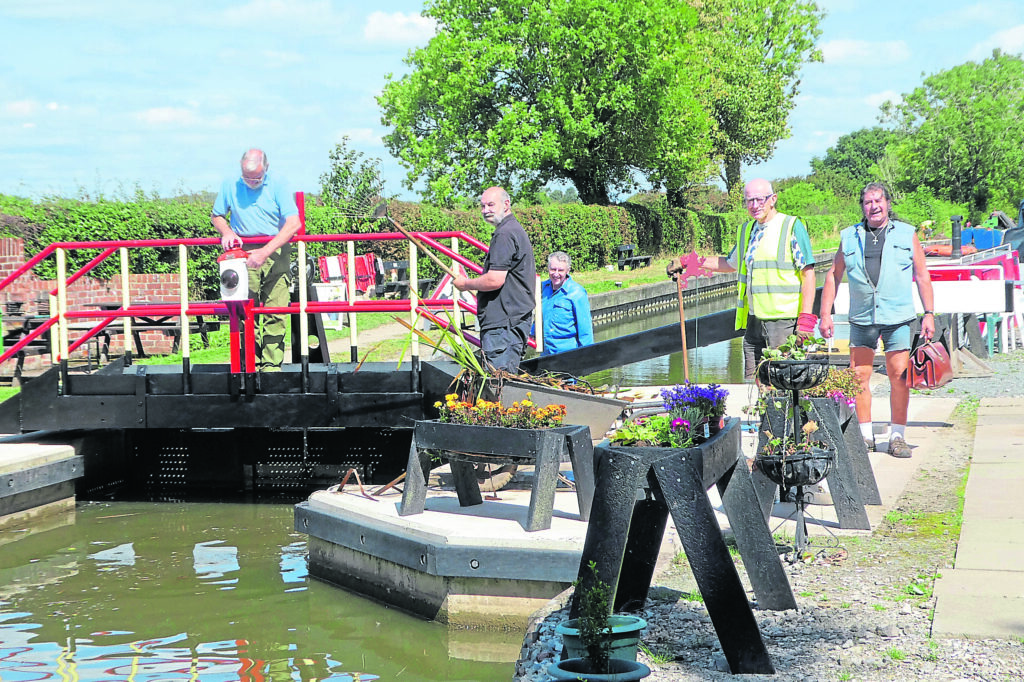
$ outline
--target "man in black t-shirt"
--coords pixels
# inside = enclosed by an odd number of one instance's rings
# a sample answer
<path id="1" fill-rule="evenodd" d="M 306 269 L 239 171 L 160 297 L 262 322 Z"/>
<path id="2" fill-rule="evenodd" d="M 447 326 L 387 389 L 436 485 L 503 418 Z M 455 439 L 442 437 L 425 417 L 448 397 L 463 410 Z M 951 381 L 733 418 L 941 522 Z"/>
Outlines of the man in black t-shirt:
<path id="1" fill-rule="evenodd" d="M 495 227 L 483 265 L 484 273 L 477 278 L 457 277 L 452 284 L 461 291 L 477 291 L 478 317 L 481 335 L 481 345 L 486 361 L 495 368 L 517 374 L 532 323 L 535 302 L 536 270 L 534 252 L 525 231 L 511 212 L 509 194 L 499 186 L 486 189 L 480 199 L 483 219 Z"/>

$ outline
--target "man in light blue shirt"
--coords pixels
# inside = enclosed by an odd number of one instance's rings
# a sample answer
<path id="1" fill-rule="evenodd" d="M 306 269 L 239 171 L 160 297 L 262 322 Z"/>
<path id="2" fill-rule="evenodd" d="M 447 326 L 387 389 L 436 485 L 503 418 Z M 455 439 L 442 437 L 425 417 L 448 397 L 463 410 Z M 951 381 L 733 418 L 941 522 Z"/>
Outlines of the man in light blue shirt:
<path id="1" fill-rule="evenodd" d="M 549 280 L 542 283 L 543 355 L 558 353 L 593 344 L 594 342 L 592 321 L 588 295 L 585 289 L 571 278 L 569 274 L 571 263 L 570 257 L 565 252 L 557 251 L 548 256 L 548 268 Z"/>
<path id="2" fill-rule="evenodd" d="M 223 250 L 240 247 L 248 251 L 249 294 L 258 306 L 281 307 L 289 305 L 291 247 L 290 241 L 301 227 L 293 193 L 283 179 L 270 176 L 268 159 L 262 150 L 254 148 L 247 151 L 241 159 L 241 177 L 225 180 L 212 208 L 211 223 L 220 234 Z M 259 369 L 279 368 L 283 361 L 286 329 L 285 316 L 280 314 L 263 314 L 257 318 L 255 346 Z M 244 238 L 272 237 L 268 242 L 244 243 Z"/>

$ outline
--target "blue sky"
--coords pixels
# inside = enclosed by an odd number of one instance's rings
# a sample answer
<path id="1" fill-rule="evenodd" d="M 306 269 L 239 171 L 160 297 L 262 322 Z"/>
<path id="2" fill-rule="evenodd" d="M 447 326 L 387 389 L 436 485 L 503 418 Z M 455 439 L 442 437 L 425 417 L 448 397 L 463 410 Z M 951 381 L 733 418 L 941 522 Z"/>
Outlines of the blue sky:
<path id="1" fill-rule="evenodd" d="M 399 185 L 405 171 L 387 154 L 375 98 L 387 73 L 404 73 L 403 56 L 429 40 L 434 28 L 418 14 L 423 4 L 415 0 L 380 0 L 369 5 L 348 0 L 108 0 L 2 0 L 0 10 L 4 44 L 0 57 L 0 193 L 28 196 L 119 196 L 138 188 L 168 196 L 183 191 L 215 191 L 221 179 L 237 173 L 240 154 L 249 146 L 262 146 L 270 157 L 271 167 L 301 189 L 316 192 L 332 146 L 347 134 L 357 150 L 382 158 L 388 192 L 410 195 Z M 972 4 L 941 0 L 925 4 L 870 0 L 830 0 L 820 3 L 828 11 L 819 43 L 826 62 L 805 67 L 798 103 L 791 117 L 793 137 L 780 143 L 774 158 L 745 172 L 745 177 L 807 174 L 811 157 L 822 154 L 841 134 L 875 124 L 880 103 L 915 88 L 925 75 L 990 55 L 994 46 L 1015 54 L 1024 50 L 1024 0 L 1001 0 Z"/>

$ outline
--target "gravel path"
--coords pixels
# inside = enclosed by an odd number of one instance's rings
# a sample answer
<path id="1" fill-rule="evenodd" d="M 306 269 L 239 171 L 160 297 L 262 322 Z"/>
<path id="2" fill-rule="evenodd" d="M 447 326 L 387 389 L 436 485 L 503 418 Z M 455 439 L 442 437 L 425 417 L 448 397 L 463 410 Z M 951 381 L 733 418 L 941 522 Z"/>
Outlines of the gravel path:
<path id="1" fill-rule="evenodd" d="M 953 566 L 958 538 L 942 524 L 956 519 L 960 501 L 956 493 L 969 463 L 976 412 L 970 408 L 978 398 L 1024 396 L 1024 350 L 987 360 L 995 375 L 958 378 L 935 394 L 966 398 L 948 437 L 942 439 L 943 452 L 912 479 L 884 523 L 869 536 L 844 536 L 803 564 L 783 562 L 799 607 L 794 611 L 778 612 L 753 610 L 777 675 L 731 675 L 685 558 L 657 575 L 642 616 L 648 621 L 640 659 L 653 669 L 649 681 L 706 680 L 1024 680 L 1024 637 L 1013 640 L 931 639 L 932 589 L 936 575 Z M 514 678 L 522 682 L 547 679 L 543 671 L 560 653 L 561 643 L 553 627 L 568 616 L 564 608 L 537 622 Z M 884 383 L 873 392 L 887 396 Z"/>

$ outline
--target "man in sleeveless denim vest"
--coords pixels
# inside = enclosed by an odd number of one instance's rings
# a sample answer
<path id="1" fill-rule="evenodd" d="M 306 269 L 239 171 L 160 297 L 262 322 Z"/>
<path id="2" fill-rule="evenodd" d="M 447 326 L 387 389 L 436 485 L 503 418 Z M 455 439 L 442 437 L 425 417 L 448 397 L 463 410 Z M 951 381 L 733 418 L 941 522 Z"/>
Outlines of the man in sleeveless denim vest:
<path id="1" fill-rule="evenodd" d="M 910 394 L 906 379 L 911 343 L 911 324 L 916 318 L 912 285 L 915 281 L 925 311 L 921 323 L 921 336 L 929 340 L 935 332 L 933 290 L 922 247 L 912 226 L 892 219 L 891 196 L 885 184 L 869 183 L 862 192 L 861 199 L 864 221 L 841 231 L 841 243 L 825 280 L 822 296 L 820 328 L 824 337 L 831 338 L 834 332 L 832 310 L 837 288 L 845 272 L 849 283 L 850 362 L 863 388 L 856 400 L 857 417 L 869 451 L 875 447 L 872 423 L 870 381 L 877 342 L 881 339 L 885 349 L 886 371 L 890 386 L 891 421 L 888 436 L 888 452 L 892 457 L 905 458 L 911 457 L 911 447 L 904 441 Z"/>

